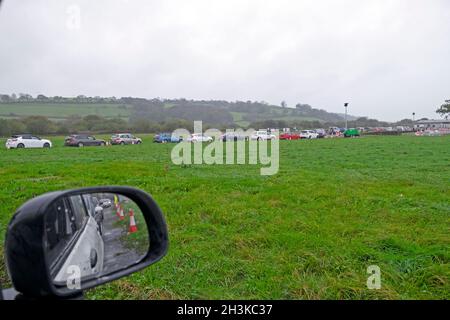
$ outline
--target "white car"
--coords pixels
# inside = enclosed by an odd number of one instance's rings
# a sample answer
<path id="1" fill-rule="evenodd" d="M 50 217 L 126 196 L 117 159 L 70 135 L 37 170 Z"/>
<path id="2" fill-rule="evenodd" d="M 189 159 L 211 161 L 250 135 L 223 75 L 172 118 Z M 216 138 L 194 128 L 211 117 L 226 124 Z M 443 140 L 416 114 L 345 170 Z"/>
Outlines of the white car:
<path id="1" fill-rule="evenodd" d="M 51 148 L 52 144 L 50 140 L 42 139 L 36 136 L 34 136 L 29 134 L 25 134 L 23 135 L 15 135 L 10 138 L 6 141 L 6 145 L 5 145 L 7 149 L 18 148 Z"/>
<path id="2" fill-rule="evenodd" d="M 255 133 L 251 135 L 250 139 L 253 140 L 269 140 L 276 139 L 276 136 L 267 132 L 268 131 L 256 131 Z"/>
<path id="3" fill-rule="evenodd" d="M 203 134 L 192 134 L 191 136 L 187 138 L 187 142 L 193 142 L 191 143 L 200 142 L 212 142 L 213 140 L 213 138 L 209 136 L 207 136 Z"/>
<path id="4" fill-rule="evenodd" d="M 440 136 L 442 135 L 440 131 L 438 130 L 426 130 L 424 133 L 424 135 L 429 136 Z"/>
<path id="5" fill-rule="evenodd" d="M 302 130 L 300 133 L 301 140 L 302 139 L 317 139 L 319 135 L 318 133 L 312 130 Z"/>

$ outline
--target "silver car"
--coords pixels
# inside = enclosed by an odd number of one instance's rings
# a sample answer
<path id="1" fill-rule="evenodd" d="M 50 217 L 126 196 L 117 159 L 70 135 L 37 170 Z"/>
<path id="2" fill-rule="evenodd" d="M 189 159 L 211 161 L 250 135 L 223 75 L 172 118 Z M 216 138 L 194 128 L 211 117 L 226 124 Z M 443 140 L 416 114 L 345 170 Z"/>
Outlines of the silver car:
<path id="1" fill-rule="evenodd" d="M 104 242 L 100 232 L 98 223 L 88 210 L 89 204 L 79 195 L 59 199 L 53 206 L 51 213 L 46 216 L 45 223 L 47 260 L 51 274 L 57 284 L 65 284 L 71 273 L 72 267 L 78 269 L 82 278 L 93 276 L 103 271 L 104 253 Z"/>
<path id="2" fill-rule="evenodd" d="M 136 137 L 129 133 L 119 133 L 121 134 L 116 134 L 111 137 L 111 144 L 113 145 L 117 145 L 136 144 L 141 144 L 143 140 L 137 137 Z"/>

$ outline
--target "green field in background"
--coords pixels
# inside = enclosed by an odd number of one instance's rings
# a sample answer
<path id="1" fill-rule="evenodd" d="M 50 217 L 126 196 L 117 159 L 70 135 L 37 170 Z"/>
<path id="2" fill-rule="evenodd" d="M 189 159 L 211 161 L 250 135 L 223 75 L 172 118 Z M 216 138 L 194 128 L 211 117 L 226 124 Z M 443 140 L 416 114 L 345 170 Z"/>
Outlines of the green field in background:
<path id="1" fill-rule="evenodd" d="M 56 119 L 63 119 L 73 115 L 83 116 L 90 115 L 97 115 L 108 118 L 119 117 L 128 118 L 131 112 L 129 108 L 121 108 L 119 104 L 79 104 L 37 103 L 13 103 L 11 104 L 0 104 L 0 117 L 9 118 L 13 118 L 38 115 Z"/>
<path id="2" fill-rule="evenodd" d="M 3 242 L 7 223 L 16 209 L 28 199 L 48 191 L 99 185 L 128 185 L 143 189 L 153 195 L 165 214 L 169 228 L 170 244 L 168 255 L 160 262 L 138 273 L 90 291 L 86 297 L 94 299 L 156 299 L 177 298 L 200 299 L 449 299 L 450 249 L 450 137 L 416 137 L 412 136 L 280 141 L 280 169 L 277 175 L 265 177 L 259 174 L 260 166 L 244 165 L 199 165 L 177 166 L 170 162 L 171 144 L 152 144 L 150 135 L 144 135 L 143 145 L 81 148 L 63 147 L 63 137 L 51 138 L 55 148 L 48 150 L 6 150 L 1 139 L 0 161 L 0 279 L 4 287 L 8 285 L 3 259 Z M 371 264 L 381 267 L 382 288 L 377 290 L 366 289 L 367 269 Z"/>

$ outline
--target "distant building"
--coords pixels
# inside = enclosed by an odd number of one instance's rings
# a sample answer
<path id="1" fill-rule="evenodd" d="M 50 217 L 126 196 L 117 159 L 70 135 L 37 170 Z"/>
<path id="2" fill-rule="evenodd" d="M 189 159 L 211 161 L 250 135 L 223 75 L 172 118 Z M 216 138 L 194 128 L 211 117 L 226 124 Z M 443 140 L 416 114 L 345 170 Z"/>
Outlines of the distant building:
<path id="1" fill-rule="evenodd" d="M 414 127 L 416 129 L 441 129 L 443 128 L 450 129 L 450 120 L 440 119 L 442 120 L 419 120 L 415 122 Z"/>

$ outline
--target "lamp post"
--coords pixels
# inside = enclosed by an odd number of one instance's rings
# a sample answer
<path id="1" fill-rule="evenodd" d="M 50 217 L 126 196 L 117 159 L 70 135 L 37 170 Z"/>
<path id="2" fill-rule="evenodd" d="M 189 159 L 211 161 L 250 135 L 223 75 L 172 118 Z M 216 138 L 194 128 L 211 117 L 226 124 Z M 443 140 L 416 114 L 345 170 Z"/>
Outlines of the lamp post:
<path id="1" fill-rule="evenodd" d="M 349 103 L 345 103 L 344 105 L 345 109 L 345 129 L 348 130 L 348 124 L 347 115 L 347 111 Z"/>
<path id="2" fill-rule="evenodd" d="M 413 119 L 413 123 L 415 121 L 415 117 L 416 113 L 414 112 L 412 113 Z"/>

